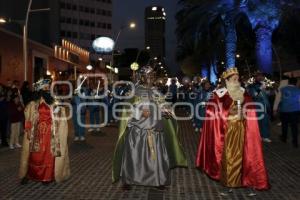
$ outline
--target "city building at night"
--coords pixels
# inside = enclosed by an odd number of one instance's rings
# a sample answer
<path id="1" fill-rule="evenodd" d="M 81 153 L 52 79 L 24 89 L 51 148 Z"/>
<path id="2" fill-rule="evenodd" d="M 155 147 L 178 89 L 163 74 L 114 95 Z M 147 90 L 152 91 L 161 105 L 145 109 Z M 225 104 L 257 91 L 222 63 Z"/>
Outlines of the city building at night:
<path id="1" fill-rule="evenodd" d="M 150 6 L 145 8 L 145 48 L 150 50 L 150 54 L 152 58 L 156 57 L 162 60 L 165 56 L 165 31 L 166 17 L 166 13 L 164 8 L 159 6 Z"/>

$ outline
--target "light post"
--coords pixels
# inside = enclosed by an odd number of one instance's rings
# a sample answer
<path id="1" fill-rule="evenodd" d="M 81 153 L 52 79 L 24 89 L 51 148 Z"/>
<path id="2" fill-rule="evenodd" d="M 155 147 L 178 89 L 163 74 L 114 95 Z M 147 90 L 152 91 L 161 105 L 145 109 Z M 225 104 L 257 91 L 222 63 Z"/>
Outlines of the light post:
<path id="1" fill-rule="evenodd" d="M 14 22 L 22 26 L 23 26 L 23 53 L 24 71 L 24 81 L 27 81 L 28 79 L 27 73 L 28 69 L 28 49 L 27 45 L 28 41 L 28 28 L 29 14 L 34 12 L 38 12 L 49 11 L 50 9 L 51 8 L 39 9 L 31 9 L 32 5 L 32 0 L 29 0 L 29 1 L 25 18 L 25 21 L 5 20 L 5 18 L 0 18 L 0 24 L 6 24 L 4 23 Z"/>
<path id="2" fill-rule="evenodd" d="M 121 26 L 117 34 L 115 41 L 114 46 L 112 50 L 112 54 L 111 65 L 110 63 L 111 67 L 114 67 L 114 54 L 115 48 L 117 44 L 121 34 L 126 27 L 127 29 L 127 26 L 123 25 L 124 26 Z M 135 29 L 136 27 L 136 23 L 132 22 L 130 22 L 128 28 L 129 26 L 129 29 Z M 110 78 L 112 78 L 112 72 L 110 69 Z"/>

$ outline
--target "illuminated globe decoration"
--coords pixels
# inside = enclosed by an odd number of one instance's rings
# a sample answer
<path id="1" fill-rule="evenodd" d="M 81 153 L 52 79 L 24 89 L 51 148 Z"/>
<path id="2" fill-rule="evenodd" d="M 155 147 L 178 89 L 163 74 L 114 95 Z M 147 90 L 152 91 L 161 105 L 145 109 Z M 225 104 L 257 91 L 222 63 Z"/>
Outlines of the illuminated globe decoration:
<path id="1" fill-rule="evenodd" d="M 132 63 L 130 67 L 131 67 L 131 70 L 135 71 L 139 69 L 139 64 L 137 62 L 133 62 L 135 63 Z"/>
<path id="2" fill-rule="evenodd" d="M 95 39 L 92 44 L 93 49 L 98 53 L 107 53 L 112 52 L 114 47 L 115 43 L 111 38 L 107 37 L 100 37 L 96 39 Z"/>

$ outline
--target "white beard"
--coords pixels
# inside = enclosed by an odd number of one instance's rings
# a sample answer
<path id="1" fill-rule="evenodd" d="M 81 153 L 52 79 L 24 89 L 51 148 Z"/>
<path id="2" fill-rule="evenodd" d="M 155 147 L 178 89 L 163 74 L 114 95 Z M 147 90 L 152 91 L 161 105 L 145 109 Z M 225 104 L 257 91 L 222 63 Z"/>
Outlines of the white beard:
<path id="1" fill-rule="evenodd" d="M 241 100 L 240 101 L 242 104 L 244 100 L 244 92 L 245 91 L 241 90 L 241 84 L 239 83 L 233 83 L 229 81 L 226 81 L 226 87 L 228 91 L 230 97 L 235 101 Z"/>

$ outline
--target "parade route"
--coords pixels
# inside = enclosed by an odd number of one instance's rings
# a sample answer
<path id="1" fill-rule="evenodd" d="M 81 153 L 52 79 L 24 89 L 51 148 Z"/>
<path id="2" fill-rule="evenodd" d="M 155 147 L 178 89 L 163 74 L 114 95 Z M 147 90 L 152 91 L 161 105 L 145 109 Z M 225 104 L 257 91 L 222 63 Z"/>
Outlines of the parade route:
<path id="1" fill-rule="evenodd" d="M 103 199 L 110 199 L 114 200 L 121 199 L 135 200 L 142 199 L 156 200 L 161 199 L 169 200 L 174 199 L 182 200 L 211 199 L 250 199 L 252 198 L 246 196 L 248 190 L 244 189 L 234 190 L 234 193 L 228 197 L 220 197 L 218 193 L 222 190 L 222 186 L 210 179 L 199 171 L 195 169 L 194 164 L 195 155 L 198 141 L 198 136 L 193 132 L 192 124 L 190 121 L 180 122 L 180 137 L 183 143 L 189 162 L 189 169 L 176 169 L 171 171 L 172 183 L 165 191 L 160 191 L 153 188 L 137 186 L 132 187 L 132 190 L 125 192 L 121 190 L 121 183 L 111 184 L 111 171 L 113 152 L 117 137 L 117 127 L 102 128 L 102 133 L 92 133 L 87 135 L 87 141 L 83 143 L 73 142 L 71 136 L 69 141 L 71 169 L 71 177 L 67 181 L 60 184 L 52 183 L 46 186 L 39 183 L 30 182 L 26 185 L 20 185 L 17 177 L 18 171 L 20 152 L 19 150 L 12 151 L 7 149 L 0 149 L 0 199 L 6 200 L 25 199 L 68 199 L 72 200 Z M 299 149 L 294 149 L 291 144 L 283 144 L 278 139 L 280 128 L 274 124 L 272 126 L 272 136 L 273 142 L 270 144 L 264 144 L 265 158 L 270 178 L 271 190 L 262 192 L 257 192 L 257 196 L 252 199 L 295 200 L 299 199 L 300 193 L 300 153 Z"/>

